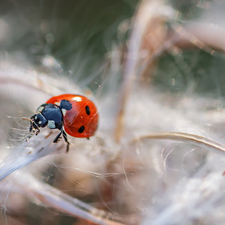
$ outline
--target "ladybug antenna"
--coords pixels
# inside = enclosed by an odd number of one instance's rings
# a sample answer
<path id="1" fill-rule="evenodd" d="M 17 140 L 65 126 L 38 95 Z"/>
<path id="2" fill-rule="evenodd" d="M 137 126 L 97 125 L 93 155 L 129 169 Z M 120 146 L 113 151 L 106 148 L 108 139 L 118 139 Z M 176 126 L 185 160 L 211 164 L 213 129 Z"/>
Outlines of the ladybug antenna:
<path id="1" fill-rule="evenodd" d="M 22 117 L 23 120 L 30 120 L 28 121 L 33 122 L 30 118 Z"/>

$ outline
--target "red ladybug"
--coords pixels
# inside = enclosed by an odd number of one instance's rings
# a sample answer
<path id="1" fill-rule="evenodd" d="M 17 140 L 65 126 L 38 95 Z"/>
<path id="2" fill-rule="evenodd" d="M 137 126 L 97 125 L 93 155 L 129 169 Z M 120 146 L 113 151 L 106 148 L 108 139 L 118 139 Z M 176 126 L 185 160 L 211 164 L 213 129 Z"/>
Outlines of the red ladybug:
<path id="1" fill-rule="evenodd" d="M 30 118 L 30 132 L 36 130 L 36 136 L 40 131 L 40 127 L 47 127 L 51 129 L 59 129 L 60 133 L 56 137 L 53 142 L 55 143 L 58 141 L 62 134 L 64 139 L 67 144 L 67 153 L 69 150 L 69 143 L 67 138 L 67 134 L 68 134 L 74 137 L 84 138 L 88 138 L 94 135 L 98 125 L 98 112 L 96 107 L 93 102 L 84 96 L 80 95 L 68 94 L 62 94 L 64 95 L 55 96 L 49 99 L 46 103 L 41 105 L 37 110 L 35 114 Z"/>

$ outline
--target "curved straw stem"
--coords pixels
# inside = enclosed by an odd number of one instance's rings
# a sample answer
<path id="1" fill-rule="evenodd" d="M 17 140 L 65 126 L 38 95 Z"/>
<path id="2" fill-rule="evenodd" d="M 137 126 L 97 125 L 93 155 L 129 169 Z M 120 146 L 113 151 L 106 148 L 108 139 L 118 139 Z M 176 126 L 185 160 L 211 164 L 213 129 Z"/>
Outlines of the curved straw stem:
<path id="1" fill-rule="evenodd" d="M 192 134 L 187 133 L 175 132 L 161 132 L 157 133 L 154 133 L 141 136 L 135 138 L 131 140 L 129 144 L 133 144 L 136 142 L 147 139 L 163 139 L 179 141 L 184 141 L 198 146 L 217 153 L 225 153 L 225 145 L 224 145 L 220 143 L 204 137 Z"/>
<path id="2" fill-rule="evenodd" d="M 131 36 L 128 43 L 127 58 L 125 63 L 122 83 L 120 88 L 119 99 L 117 102 L 117 109 L 118 109 L 116 121 L 116 127 L 114 136 L 116 141 L 119 142 L 123 134 L 124 130 L 124 116 L 127 102 L 133 86 L 134 81 L 137 81 L 141 76 L 143 77 L 146 72 L 150 67 L 155 60 L 157 58 L 166 50 L 173 46 L 177 40 L 177 36 L 175 34 L 173 38 L 166 39 L 166 30 L 167 30 L 165 25 L 168 15 L 167 11 L 173 11 L 173 9 L 169 7 L 164 5 L 164 1 L 160 0 L 142 0 L 139 6 L 134 19 L 132 26 L 132 31 Z M 155 46 L 154 41 L 149 42 L 150 46 L 152 46 L 154 50 L 148 50 L 143 47 L 148 39 L 147 36 L 151 36 L 157 39 L 158 47 Z M 148 57 L 144 57 L 142 53 L 148 53 Z M 155 27 L 162 27 L 158 28 Z"/>
<path id="3" fill-rule="evenodd" d="M 123 120 L 126 106 L 127 100 L 131 91 L 134 79 L 136 75 L 137 63 L 139 59 L 139 53 L 142 41 L 143 35 L 146 29 L 146 25 L 149 20 L 151 17 L 151 13 L 149 13 L 149 9 L 151 6 L 151 2 L 149 5 L 148 2 L 143 0 L 141 4 L 135 17 L 134 26 L 133 24 L 133 29 L 129 43 L 128 49 L 127 58 L 125 65 L 123 80 L 121 86 L 121 90 L 119 95 L 118 106 L 118 111 L 116 124 L 115 135 L 115 140 L 118 142 L 123 134 Z"/>
<path id="4" fill-rule="evenodd" d="M 26 173 L 18 172 L 16 177 L 16 181 L 19 185 L 25 195 L 40 201 L 42 205 L 56 209 L 58 211 L 86 221 L 92 224 L 105 225 L 124 225 L 123 221 L 127 220 L 111 213 L 104 212 L 103 210 L 99 210 L 77 199 L 72 197 L 49 185 L 41 182 L 31 175 Z"/>

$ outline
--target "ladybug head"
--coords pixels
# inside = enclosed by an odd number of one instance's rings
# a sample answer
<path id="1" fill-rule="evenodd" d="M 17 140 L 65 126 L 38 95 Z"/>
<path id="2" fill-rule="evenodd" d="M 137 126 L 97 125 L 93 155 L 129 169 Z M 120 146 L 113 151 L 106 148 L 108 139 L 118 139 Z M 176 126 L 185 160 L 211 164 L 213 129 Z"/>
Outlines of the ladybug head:
<path id="1" fill-rule="evenodd" d="M 38 130 L 39 132 L 39 127 L 45 127 L 47 125 L 47 121 L 45 117 L 40 113 L 37 113 L 33 115 L 30 119 L 30 131 L 31 133 L 32 129 Z"/>

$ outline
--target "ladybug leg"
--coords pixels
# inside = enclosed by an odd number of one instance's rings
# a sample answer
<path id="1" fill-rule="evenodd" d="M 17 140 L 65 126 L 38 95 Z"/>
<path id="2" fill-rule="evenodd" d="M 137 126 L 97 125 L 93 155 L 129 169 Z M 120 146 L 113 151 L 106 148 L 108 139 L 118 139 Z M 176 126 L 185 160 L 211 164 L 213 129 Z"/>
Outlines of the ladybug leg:
<path id="1" fill-rule="evenodd" d="M 53 143 L 57 143 L 62 133 L 62 130 L 55 138 L 53 141 Z"/>
<path id="2" fill-rule="evenodd" d="M 61 131 L 56 137 L 53 141 L 53 143 L 57 143 L 62 133 L 63 135 L 63 137 L 66 143 L 67 143 L 67 147 L 66 152 L 70 151 L 69 150 L 69 145 L 70 143 L 68 141 L 66 132 L 62 129 Z"/>
<path id="3" fill-rule="evenodd" d="M 40 129 L 38 127 L 36 130 L 36 134 L 37 136 L 40 132 Z"/>
<path id="4" fill-rule="evenodd" d="M 31 132 L 32 131 L 34 127 L 33 124 L 33 120 L 34 116 L 33 115 L 30 119 L 30 126 L 29 131 Z"/>
<path id="5" fill-rule="evenodd" d="M 32 122 L 29 129 L 29 133 L 30 132 L 34 129 L 33 128 Z"/>
<path id="6" fill-rule="evenodd" d="M 30 125 L 29 131 L 30 133 L 33 129 L 33 134 L 34 132 L 37 136 L 40 132 L 40 130 L 37 126 L 35 127 L 34 128 L 34 124 L 31 120 Z M 37 128 L 36 129 L 36 127 L 37 127 Z"/>
<path id="7" fill-rule="evenodd" d="M 67 148 L 66 152 L 69 152 L 69 144 L 70 144 L 68 140 L 66 132 L 62 129 L 62 133 L 65 141 L 67 144 Z"/>

